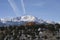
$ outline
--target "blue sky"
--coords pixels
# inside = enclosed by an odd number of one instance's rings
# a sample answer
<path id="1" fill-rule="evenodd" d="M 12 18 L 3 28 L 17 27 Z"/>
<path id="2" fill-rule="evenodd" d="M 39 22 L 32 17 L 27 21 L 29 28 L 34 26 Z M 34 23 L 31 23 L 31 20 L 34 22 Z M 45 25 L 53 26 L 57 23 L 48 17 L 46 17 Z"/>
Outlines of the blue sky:
<path id="1" fill-rule="evenodd" d="M 22 0 L 24 1 L 25 9 L 27 15 L 32 15 L 45 20 L 49 20 L 56 21 L 60 21 L 60 0 Z M 10 0 L 12 3 L 11 5 L 11 2 L 10 4 L 8 0 L 0 0 L 0 18 L 4 18 L 7 17 L 5 18 L 13 17 L 20 16 L 24 15 L 23 9 L 21 4 L 21 0 L 12 0 L 14 1 Z M 15 8 L 15 9 L 14 10 L 14 8 Z"/>

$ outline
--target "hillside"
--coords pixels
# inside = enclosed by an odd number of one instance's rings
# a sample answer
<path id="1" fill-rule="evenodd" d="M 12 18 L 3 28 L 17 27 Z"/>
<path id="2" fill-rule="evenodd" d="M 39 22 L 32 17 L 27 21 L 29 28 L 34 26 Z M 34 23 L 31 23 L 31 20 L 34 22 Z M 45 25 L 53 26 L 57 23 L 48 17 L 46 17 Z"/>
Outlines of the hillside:
<path id="1" fill-rule="evenodd" d="M 53 22 L 49 22 L 36 18 L 38 17 L 30 16 L 21 16 L 23 17 L 19 17 L 7 20 L 9 19 L 6 20 L 4 19 L 5 20 L 1 19 L 0 24 L 0 40 L 60 40 L 60 24 L 58 23 Z"/>
<path id="2" fill-rule="evenodd" d="M 3 27 L 5 26 L 1 27 L 0 28 L 0 40 L 59 40 L 60 38 L 59 34 L 60 36 L 60 24 L 54 24 L 56 25 L 50 24 L 47 25 L 43 24 L 36 24 L 33 22 L 29 22 L 27 23 L 26 23 L 23 25 L 18 26 L 14 25 L 15 26 Z"/>

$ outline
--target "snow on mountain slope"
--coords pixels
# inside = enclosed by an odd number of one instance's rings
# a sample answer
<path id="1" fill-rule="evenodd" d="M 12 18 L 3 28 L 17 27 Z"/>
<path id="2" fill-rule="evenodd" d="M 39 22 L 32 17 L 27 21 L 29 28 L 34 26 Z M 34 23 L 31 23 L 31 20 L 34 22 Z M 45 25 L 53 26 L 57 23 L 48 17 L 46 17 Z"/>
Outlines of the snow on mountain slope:
<path id="1" fill-rule="evenodd" d="M 25 15 L 27 16 L 23 16 L 14 18 L 3 18 L 5 19 L 1 18 L 0 21 L 0 25 L 6 24 L 7 25 L 17 25 L 24 24 L 26 22 L 33 22 L 42 23 L 46 24 L 45 23 L 51 24 L 55 24 L 55 22 L 51 21 L 45 21 L 41 19 L 39 19 L 36 17 L 29 15 Z"/>
<path id="2" fill-rule="evenodd" d="M 57 23 L 60 24 L 60 22 Z"/>
<path id="3" fill-rule="evenodd" d="M 51 24 L 55 24 L 56 22 L 48 20 L 47 20 L 44 22 Z"/>
<path id="4" fill-rule="evenodd" d="M 18 17 L 10 19 L 14 22 L 20 22 L 21 18 L 22 17 Z"/>
<path id="5" fill-rule="evenodd" d="M 33 22 L 39 20 L 37 18 L 33 16 L 27 15 L 28 16 L 23 16 L 21 17 L 21 21 Z"/>

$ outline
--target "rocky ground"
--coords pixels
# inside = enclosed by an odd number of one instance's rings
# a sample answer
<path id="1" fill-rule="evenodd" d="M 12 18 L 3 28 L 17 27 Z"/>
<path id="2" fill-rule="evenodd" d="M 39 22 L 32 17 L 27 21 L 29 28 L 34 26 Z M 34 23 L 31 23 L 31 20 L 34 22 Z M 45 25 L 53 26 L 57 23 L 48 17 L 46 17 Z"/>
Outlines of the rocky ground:
<path id="1" fill-rule="evenodd" d="M 0 40 L 60 40 L 60 25 L 58 24 L 53 25 L 51 24 L 46 25 L 44 24 L 39 24 L 29 23 L 28 24 L 17 26 L 16 25 L 14 26 L 4 27 L 0 27 Z"/>

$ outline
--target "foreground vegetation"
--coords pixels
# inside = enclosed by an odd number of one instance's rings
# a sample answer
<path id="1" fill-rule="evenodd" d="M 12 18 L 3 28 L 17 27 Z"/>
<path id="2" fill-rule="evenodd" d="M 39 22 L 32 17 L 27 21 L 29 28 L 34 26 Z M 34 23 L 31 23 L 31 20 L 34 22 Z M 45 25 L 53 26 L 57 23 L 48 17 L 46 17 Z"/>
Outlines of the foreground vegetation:
<path id="1" fill-rule="evenodd" d="M 60 24 L 56 23 L 57 24 L 37 24 L 30 22 L 31 23 L 27 23 L 23 25 L 17 26 L 16 25 L 12 26 L 7 26 L 5 27 L 6 26 L 0 27 L 0 40 L 60 40 Z"/>

